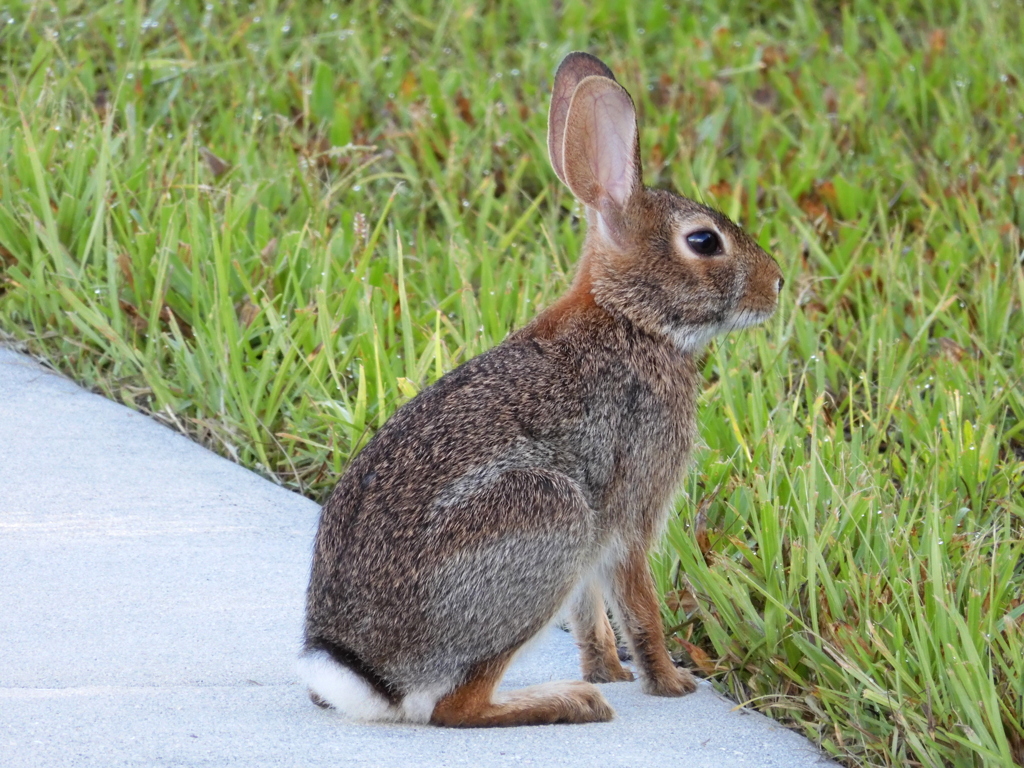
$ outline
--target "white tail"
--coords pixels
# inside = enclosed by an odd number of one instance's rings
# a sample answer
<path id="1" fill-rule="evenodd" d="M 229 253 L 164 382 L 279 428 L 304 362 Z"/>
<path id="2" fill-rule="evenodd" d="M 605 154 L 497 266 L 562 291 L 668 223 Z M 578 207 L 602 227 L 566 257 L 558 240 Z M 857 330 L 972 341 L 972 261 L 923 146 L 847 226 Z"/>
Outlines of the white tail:
<path id="1" fill-rule="evenodd" d="M 408 694 L 396 706 L 390 703 L 361 677 L 349 668 L 335 661 L 325 650 L 315 650 L 302 653 L 297 662 L 298 674 L 308 689 L 341 713 L 353 719 L 367 721 L 429 723 L 436 703 L 446 691 L 415 691 Z"/>

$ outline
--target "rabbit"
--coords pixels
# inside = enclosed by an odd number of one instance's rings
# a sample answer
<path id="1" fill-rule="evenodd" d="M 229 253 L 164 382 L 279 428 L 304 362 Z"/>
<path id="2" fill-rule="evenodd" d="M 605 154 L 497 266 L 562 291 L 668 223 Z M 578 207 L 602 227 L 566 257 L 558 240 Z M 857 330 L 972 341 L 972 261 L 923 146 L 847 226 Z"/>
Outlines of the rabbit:
<path id="1" fill-rule="evenodd" d="M 549 114 L 548 149 L 554 172 L 586 209 L 587 233 L 573 281 L 565 294 L 504 342 L 448 373 L 399 409 L 349 465 L 321 511 L 307 595 L 304 646 L 298 666 L 314 702 L 359 719 L 476 727 L 608 721 L 615 713 L 594 683 L 633 680 L 633 674 L 620 663 L 606 604 L 625 639 L 646 694 L 677 697 L 696 690 L 695 679 L 668 656 L 648 553 L 662 532 L 695 438 L 701 349 L 714 335 L 760 323 L 773 315 L 784 280 L 777 263 L 725 215 L 684 197 L 643 186 L 634 102 L 604 63 L 587 53 L 569 53 L 556 70 Z M 581 653 L 582 680 L 555 682 L 497 694 L 496 688 L 517 650 L 566 613 Z"/>

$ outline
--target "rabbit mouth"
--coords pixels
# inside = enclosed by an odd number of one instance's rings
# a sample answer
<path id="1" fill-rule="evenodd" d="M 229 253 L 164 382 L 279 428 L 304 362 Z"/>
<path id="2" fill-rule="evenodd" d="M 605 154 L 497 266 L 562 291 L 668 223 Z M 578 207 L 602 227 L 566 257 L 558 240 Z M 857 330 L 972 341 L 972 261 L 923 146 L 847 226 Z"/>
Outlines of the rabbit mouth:
<path id="1" fill-rule="evenodd" d="M 685 353 L 692 353 L 700 350 L 715 336 L 761 324 L 770 318 L 775 313 L 775 307 L 768 309 L 740 309 L 723 321 L 699 325 L 669 326 L 664 329 L 664 333 L 668 336 L 679 350 Z"/>
<path id="2" fill-rule="evenodd" d="M 727 331 L 738 330 L 761 324 L 769 319 L 775 313 L 775 307 L 768 309 L 740 309 L 730 318 L 724 330 Z"/>

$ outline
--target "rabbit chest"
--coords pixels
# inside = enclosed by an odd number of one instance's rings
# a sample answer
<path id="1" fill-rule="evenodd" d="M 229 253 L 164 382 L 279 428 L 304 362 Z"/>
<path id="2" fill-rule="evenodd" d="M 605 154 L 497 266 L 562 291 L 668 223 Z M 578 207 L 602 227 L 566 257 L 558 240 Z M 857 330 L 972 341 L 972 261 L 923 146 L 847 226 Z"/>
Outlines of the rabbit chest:
<path id="1" fill-rule="evenodd" d="M 691 356 L 682 354 L 658 339 L 628 328 L 613 327 L 608 331 L 613 343 L 580 345 L 572 365 L 578 370 L 580 415 L 578 422 L 567 429 L 561 446 L 566 455 L 576 460 L 569 474 L 580 482 L 598 516 L 600 528 L 616 536 L 650 544 L 662 528 L 671 502 L 683 475 L 696 432 L 695 404 L 699 386 L 699 372 Z"/>

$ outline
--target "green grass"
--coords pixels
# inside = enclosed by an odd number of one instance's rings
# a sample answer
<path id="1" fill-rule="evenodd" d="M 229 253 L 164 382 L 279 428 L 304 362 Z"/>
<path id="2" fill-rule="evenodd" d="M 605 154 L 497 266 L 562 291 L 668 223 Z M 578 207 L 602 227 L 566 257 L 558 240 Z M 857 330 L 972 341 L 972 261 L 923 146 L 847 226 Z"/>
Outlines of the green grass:
<path id="1" fill-rule="evenodd" d="M 550 73 L 568 50 L 589 49 L 606 59 L 638 102 L 646 180 L 712 202 L 745 225 L 779 259 L 788 280 L 780 311 L 767 327 L 718 341 L 706 358 L 700 449 L 656 564 L 673 648 L 738 698 L 801 730 L 849 765 L 1024 766 L 1024 398 L 1024 11 L 1020 3 L 699 1 L 686 14 L 656 3 L 515 0 L 455 3 L 415 0 L 364 4 L 124 2 L 6 3 L 0 14 L 0 329 L 86 385 L 162 419 L 231 458 L 315 498 L 323 498 L 351 455 L 402 402 L 446 371 L 523 324 L 567 285 L 582 238 L 574 202 L 547 167 L 544 132 Z"/>

